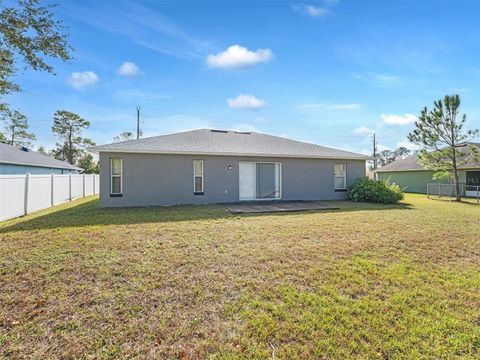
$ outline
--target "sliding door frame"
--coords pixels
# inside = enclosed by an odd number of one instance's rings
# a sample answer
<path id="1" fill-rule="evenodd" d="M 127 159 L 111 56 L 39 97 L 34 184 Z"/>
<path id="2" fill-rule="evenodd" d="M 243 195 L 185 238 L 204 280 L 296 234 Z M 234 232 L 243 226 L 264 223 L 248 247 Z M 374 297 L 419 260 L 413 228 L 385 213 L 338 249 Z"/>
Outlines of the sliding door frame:
<path id="1" fill-rule="evenodd" d="M 238 188 L 239 192 L 238 193 L 238 197 L 239 201 L 267 201 L 282 200 L 283 194 L 283 190 L 282 167 L 282 163 L 274 161 L 239 161 L 238 172 L 238 177 L 239 181 Z M 256 181 L 257 181 L 256 172 L 257 168 L 257 164 L 271 164 L 278 165 L 279 197 L 273 198 L 257 198 L 256 190 L 257 186 Z M 255 164 L 255 199 L 241 199 L 240 196 L 240 164 Z M 277 168 L 274 169 L 277 171 Z"/>

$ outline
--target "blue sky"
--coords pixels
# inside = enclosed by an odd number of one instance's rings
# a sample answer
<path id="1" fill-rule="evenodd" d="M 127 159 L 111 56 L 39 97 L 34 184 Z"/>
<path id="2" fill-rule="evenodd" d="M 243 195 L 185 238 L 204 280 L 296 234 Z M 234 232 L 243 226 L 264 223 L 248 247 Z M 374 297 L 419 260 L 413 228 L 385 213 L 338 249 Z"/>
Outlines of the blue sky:
<path id="1" fill-rule="evenodd" d="M 472 1 L 289 1 L 198 1 L 138 2 L 62 1 L 54 12 L 69 27 L 70 43 L 75 49 L 74 60 L 67 64 L 53 61 L 57 76 L 26 70 L 17 78 L 24 91 L 9 97 L 8 102 L 28 116 L 31 128 L 38 136 L 37 145 L 55 146 L 55 138 L 51 135 L 52 114 L 59 109 L 73 111 L 92 122 L 86 134 L 99 144 L 111 142 L 113 137 L 123 131 L 135 131 L 136 105 L 141 106 L 143 133 L 147 136 L 205 127 L 257 131 L 354 151 L 369 153 L 371 145 L 371 132 L 376 131 L 381 149 L 406 144 L 406 137 L 422 107 L 449 93 L 459 93 L 462 98 L 462 110 L 468 114 L 470 127 L 480 127 L 480 28 L 478 24 L 479 3 Z"/>

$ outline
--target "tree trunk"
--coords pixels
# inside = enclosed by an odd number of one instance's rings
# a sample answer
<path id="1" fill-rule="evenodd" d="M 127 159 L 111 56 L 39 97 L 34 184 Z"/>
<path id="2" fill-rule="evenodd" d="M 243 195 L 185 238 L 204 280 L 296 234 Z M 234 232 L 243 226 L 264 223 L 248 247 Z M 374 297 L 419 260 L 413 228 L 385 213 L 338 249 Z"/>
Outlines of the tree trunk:
<path id="1" fill-rule="evenodd" d="M 456 167 L 454 169 L 454 176 L 455 194 L 455 200 L 457 201 L 461 201 L 460 190 L 460 186 L 458 177 L 458 173 Z"/>
<path id="2" fill-rule="evenodd" d="M 461 201 L 460 190 L 460 186 L 458 176 L 457 164 L 456 157 L 456 152 L 455 143 L 453 146 L 453 150 L 452 165 L 454 178 L 455 194 L 455 201 Z"/>
<path id="3" fill-rule="evenodd" d="M 68 138 L 68 150 L 67 159 L 69 163 L 73 165 L 73 154 L 72 147 L 73 149 L 72 142 L 72 130 L 70 127 Z"/>

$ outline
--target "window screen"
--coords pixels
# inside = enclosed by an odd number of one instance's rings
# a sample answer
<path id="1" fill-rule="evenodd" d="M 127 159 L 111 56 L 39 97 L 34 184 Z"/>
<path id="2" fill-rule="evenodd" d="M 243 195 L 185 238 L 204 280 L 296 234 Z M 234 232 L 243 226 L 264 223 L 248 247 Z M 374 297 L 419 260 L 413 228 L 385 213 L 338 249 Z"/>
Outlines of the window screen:
<path id="1" fill-rule="evenodd" d="M 120 158 L 111 158 L 111 194 L 122 194 L 123 189 L 122 188 L 122 178 L 123 166 L 122 159 Z"/>
<path id="2" fill-rule="evenodd" d="M 346 164 L 335 164 L 334 167 L 334 188 L 337 189 L 346 189 Z"/>
<path id="3" fill-rule="evenodd" d="M 194 160 L 194 192 L 197 193 L 203 193 L 204 189 L 203 178 L 203 160 Z"/>

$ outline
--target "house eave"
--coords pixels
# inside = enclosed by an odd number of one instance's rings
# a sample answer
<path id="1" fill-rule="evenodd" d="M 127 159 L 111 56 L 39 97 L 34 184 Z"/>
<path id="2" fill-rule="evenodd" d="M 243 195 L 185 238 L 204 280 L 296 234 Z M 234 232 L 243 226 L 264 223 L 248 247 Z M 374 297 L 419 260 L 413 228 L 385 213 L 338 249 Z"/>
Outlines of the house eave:
<path id="1" fill-rule="evenodd" d="M 374 171 L 376 173 L 388 173 L 401 172 L 405 172 L 420 171 L 418 172 L 425 171 L 435 171 L 431 169 L 411 169 L 391 170 L 383 170 L 379 169 Z M 480 165 L 476 166 L 464 167 L 458 167 L 459 170 L 480 169 Z"/>
<path id="2" fill-rule="evenodd" d="M 15 162 L 5 161 L 1 160 L 0 163 L 1 164 L 15 165 L 22 166 L 36 167 L 45 168 L 50 168 L 66 170 L 73 170 L 80 171 L 84 170 L 82 168 L 74 167 L 65 167 L 50 165 L 42 165 L 27 163 Z"/>
<path id="3" fill-rule="evenodd" d="M 381 170 L 379 169 L 374 171 L 375 173 L 392 172 L 403 172 L 420 171 L 430 171 L 432 170 L 424 169 L 410 169 L 392 170 Z"/>
<path id="4" fill-rule="evenodd" d="M 363 161 L 372 160 L 372 158 L 367 156 L 362 157 L 340 156 L 326 156 L 304 155 L 275 154 L 264 154 L 244 153 L 222 152 L 208 152 L 186 151 L 157 151 L 151 150 L 147 151 L 143 150 L 130 150 L 108 149 L 103 149 L 89 148 L 89 151 L 96 153 L 124 153 L 147 154 L 181 155 L 210 156 L 222 156 L 245 157 L 254 157 L 277 158 L 286 158 L 327 159 L 352 160 L 361 160 Z"/>

